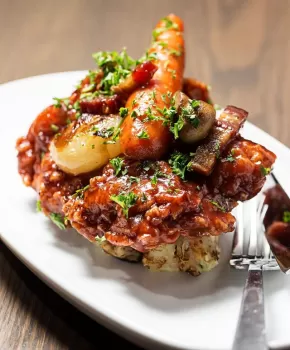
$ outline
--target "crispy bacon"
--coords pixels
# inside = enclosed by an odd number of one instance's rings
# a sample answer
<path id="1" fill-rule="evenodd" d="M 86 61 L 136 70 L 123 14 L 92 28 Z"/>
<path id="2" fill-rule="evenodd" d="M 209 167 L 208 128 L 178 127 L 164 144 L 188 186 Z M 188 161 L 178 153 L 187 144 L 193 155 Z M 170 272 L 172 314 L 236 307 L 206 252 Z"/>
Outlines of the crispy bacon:
<path id="1" fill-rule="evenodd" d="M 80 100 L 80 104 L 81 112 L 83 113 L 94 114 L 103 115 L 114 114 L 119 112 L 119 108 L 122 106 L 122 102 L 121 98 L 117 95 L 106 97 L 108 96 L 100 96 L 95 98 L 91 100 Z"/>
<path id="2" fill-rule="evenodd" d="M 114 245 L 129 246 L 137 250 L 142 251 L 153 248 L 162 243 L 174 243 L 180 235 L 193 236 L 208 234 L 216 235 L 233 230 L 234 218 L 226 209 L 221 211 L 215 204 L 215 194 L 211 197 L 205 184 L 200 187 L 194 182 L 185 183 L 177 175 L 173 174 L 171 169 L 167 163 L 163 161 L 153 163 L 152 167 L 148 171 L 145 165 L 139 162 L 125 161 L 125 165 L 122 170 L 125 175 L 115 176 L 114 170 L 110 164 L 105 167 L 102 175 L 91 179 L 89 188 L 84 194 L 83 198 L 71 198 L 64 207 L 65 214 L 71 222 L 72 226 L 92 242 L 96 236 L 105 236 L 108 241 Z M 111 198 L 122 193 L 128 194 L 133 193 L 137 199 L 129 209 L 127 218 L 123 208 Z M 234 203 L 223 198 L 224 203 L 228 202 L 231 208 Z M 132 181 L 132 176 L 140 179 L 140 181 Z M 159 175 L 152 181 L 157 170 Z"/>
<path id="3" fill-rule="evenodd" d="M 249 113 L 242 109 L 232 106 L 227 106 L 221 114 L 216 119 L 215 124 L 207 138 L 198 146 L 195 154 L 190 164 L 189 170 L 197 172 L 207 176 L 210 175 L 219 157 L 225 149 L 229 142 L 237 136 L 241 127 L 242 127 Z"/>

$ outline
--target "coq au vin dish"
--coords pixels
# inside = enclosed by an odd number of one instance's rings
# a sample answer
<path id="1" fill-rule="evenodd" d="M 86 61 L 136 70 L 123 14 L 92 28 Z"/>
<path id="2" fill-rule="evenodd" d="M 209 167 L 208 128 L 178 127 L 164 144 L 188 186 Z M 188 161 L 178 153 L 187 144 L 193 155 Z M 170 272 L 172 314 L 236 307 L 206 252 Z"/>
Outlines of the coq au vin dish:
<path id="1" fill-rule="evenodd" d="M 25 185 L 33 188 L 38 194 L 37 208 L 47 216 L 61 229 L 72 227 L 90 241 L 95 243 L 108 254 L 121 259 L 142 263 L 151 270 L 170 271 L 186 271 L 195 276 L 216 266 L 220 257 L 219 238 L 221 234 L 234 231 L 235 219 L 231 212 L 238 204 L 255 196 L 262 188 L 275 160 L 276 156 L 264 147 L 242 137 L 239 133 L 249 114 L 244 110 L 230 105 L 221 110 L 212 102 L 207 85 L 194 79 L 184 77 L 185 46 L 182 20 L 173 14 L 161 19 L 153 31 L 152 45 L 140 59 L 134 60 L 123 50 L 119 52 L 100 52 L 92 54 L 98 69 L 89 71 L 70 96 L 63 98 L 54 98 L 54 103 L 42 111 L 33 122 L 26 136 L 19 138 L 17 144 L 19 172 Z"/>

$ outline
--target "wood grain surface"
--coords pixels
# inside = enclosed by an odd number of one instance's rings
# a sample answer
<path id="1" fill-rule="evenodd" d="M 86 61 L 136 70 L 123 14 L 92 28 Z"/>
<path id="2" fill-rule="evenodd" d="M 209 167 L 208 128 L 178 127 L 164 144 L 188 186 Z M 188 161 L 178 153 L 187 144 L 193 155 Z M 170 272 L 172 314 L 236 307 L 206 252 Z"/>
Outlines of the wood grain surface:
<path id="1" fill-rule="evenodd" d="M 286 0 L 179 0 L 149 0 L 145 1 L 131 0 L 61 0 L 0 0 L 0 83 L 29 76 L 61 71 L 88 69 L 94 66 L 91 53 L 100 50 L 119 50 L 125 45 L 132 56 L 139 57 L 150 42 L 150 35 L 152 28 L 159 18 L 171 12 L 178 14 L 184 19 L 186 30 L 186 74 L 204 81 L 212 86 L 212 95 L 215 102 L 221 105 L 232 104 L 249 111 L 251 121 L 290 147 L 290 120 L 287 108 L 290 89 L 290 2 Z M 124 346 L 128 349 L 138 349 L 97 324 L 76 310 L 41 282 L 0 243 L 0 349 L 93 349 L 99 347 L 104 340 L 109 348 Z"/>

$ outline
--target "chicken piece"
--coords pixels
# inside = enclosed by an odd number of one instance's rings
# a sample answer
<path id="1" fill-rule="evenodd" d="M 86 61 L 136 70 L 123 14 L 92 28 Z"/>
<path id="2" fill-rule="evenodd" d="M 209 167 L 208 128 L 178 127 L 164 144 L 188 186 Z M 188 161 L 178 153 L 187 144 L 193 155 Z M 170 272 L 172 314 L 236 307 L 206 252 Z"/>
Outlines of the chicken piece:
<path id="1" fill-rule="evenodd" d="M 272 165 L 275 161 L 276 157 L 273 153 L 262 146 L 251 141 L 240 138 L 233 141 L 227 148 L 227 150 L 219 160 L 217 165 L 210 178 L 211 185 L 214 193 L 220 193 L 224 196 L 229 197 L 235 200 L 240 201 L 248 200 L 255 196 L 262 188 L 266 180 L 266 175 L 270 173 Z"/>
<path id="2" fill-rule="evenodd" d="M 199 187 L 196 183 L 190 182 L 185 183 L 177 175 L 173 174 L 169 165 L 165 162 L 136 162 L 121 160 L 117 169 L 118 174 L 111 164 L 105 167 L 102 175 L 91 179 L 90 186 L 84 193 L 82 198 L 71 198 L 65 205 L 63 209 L 71 224 L 76 230 L 93 242 L 97 236 L 104 236 L 107 241 L 116 246 L 129 246 L 141 252 L 155 248 L 162 243 L 174 243 L 180 235 L 189 236 L 196 236 L 208 234 L 218 235 L 224 232 L 232 231 L 235 221 L 234 217 L 225 210 L 220 210 L 216 204 L 211 202 L 206 185 Z"/>
<path id="3" fill-rule="evenodd" d="M 63 205 L 69 197 L 67 196 L 74 194 L 78 190 L 82 188 L 88 184 L 89 180 L 90 174 L 87 174 L 82 177 L 76 177 L 70 176 L 65 173 L 58 168 L 51 158 L 48 152 L 43 158 L 41 162 L 39 175 L 35 176 L 34 185 L 36 190 L 39 194 L 39 198 L 41 205 L 42 210 L 44 214 L 49 215 L 53 213 L 58 215 L 64 216 L 62 209 Z"/>

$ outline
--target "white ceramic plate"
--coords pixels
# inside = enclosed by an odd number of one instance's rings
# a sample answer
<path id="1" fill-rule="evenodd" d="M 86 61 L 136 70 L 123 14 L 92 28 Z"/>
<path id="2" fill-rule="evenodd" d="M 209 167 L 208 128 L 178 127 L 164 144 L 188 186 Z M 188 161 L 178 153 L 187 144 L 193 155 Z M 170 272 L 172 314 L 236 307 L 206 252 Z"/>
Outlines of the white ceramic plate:
<path id="1" fill-rule="evenodd" d="M 179 273 L 152 273 L 141 266 L 120 261 L 104 254 L 71 229 L 66 232 L 60 231 L 41 214 L 37 214 L 35 209 L 36 195 L 32 190 L 23 186 L 17 172 L 15 145 L 16 138 L 26 133 L 31 122 L 44 107 L 50 104 L 54 96 L 60 97 L 69 95 L 77 81 L 84 76 L 85 72 L 68 72 L 30 78 L 13 82 L 0 86 L 1 129 L 0 134 L 1 156 L 0 233 L 2 239 L 23 262 L 46 283 L 77 307 L 101 323 L 141 346 L 152 349 L 165 348 L 207 350 L 230 349 L 236 325 L 240 305 L 242 290 L 246 275 L 242 272 L 229 269 L 228 262 L 232 236 L 223 236 L 222 243 L 223 252 L 221 262 L 216 269 L 197 278 Z M 265 291 L 267 334 L 270 345 L 274 347 L 290 345 L 290 278 L 279 272 L 266 272 L 265 277 Z M 276 172 L 282 177 L 289 177 L 290 169 L 290 153 L 286 147 L 256 127 L 248 123 L 245 127 L 243 134 L 247 137 L 265 145 L 277 154 Z"/>

